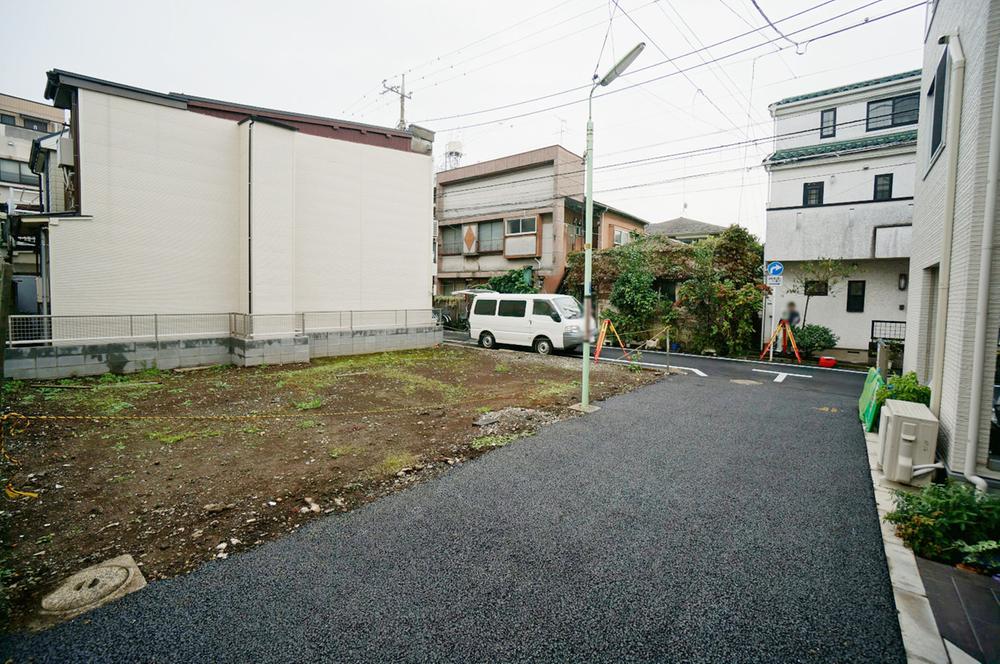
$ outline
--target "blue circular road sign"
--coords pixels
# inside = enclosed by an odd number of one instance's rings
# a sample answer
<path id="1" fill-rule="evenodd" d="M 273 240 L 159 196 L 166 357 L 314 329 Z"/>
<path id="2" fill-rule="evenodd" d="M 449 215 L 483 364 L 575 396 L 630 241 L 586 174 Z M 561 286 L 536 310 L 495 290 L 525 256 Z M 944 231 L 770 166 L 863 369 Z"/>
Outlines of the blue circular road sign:
<path id="1" fill-rule="evenodd" d="M 783 271 L 783 264 L 778 261 L 771 261 L 767 266 L 767 274 L 771 276 L 778 276 L 782 275 Z"/>

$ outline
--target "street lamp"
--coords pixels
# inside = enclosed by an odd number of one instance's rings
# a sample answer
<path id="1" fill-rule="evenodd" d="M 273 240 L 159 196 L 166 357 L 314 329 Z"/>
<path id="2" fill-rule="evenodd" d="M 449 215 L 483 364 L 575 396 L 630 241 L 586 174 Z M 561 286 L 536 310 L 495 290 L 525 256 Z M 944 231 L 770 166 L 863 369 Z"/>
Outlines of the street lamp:
<path id="1" fill-rule="evenodd" d="M 592 301 L 591 283 L 592 277 L 593 202 L 593 136 L 592 103 L 594 92 L 598 86 L 607 86 L 622 74 L 635 60 L 645 47 L 645 43 L 640 43 L 631 50 L 598 81 L 596 74 L 588 99 L 588 115 L 585 160 L 586 179 L 585 188 L 585 262 L 584 285 L 584 336 L 582 366 L 582 392 L 579 410 L 589 413 L 598 408 L 590 406 L 589 399 L 590 344 L 591 333 Z"/>

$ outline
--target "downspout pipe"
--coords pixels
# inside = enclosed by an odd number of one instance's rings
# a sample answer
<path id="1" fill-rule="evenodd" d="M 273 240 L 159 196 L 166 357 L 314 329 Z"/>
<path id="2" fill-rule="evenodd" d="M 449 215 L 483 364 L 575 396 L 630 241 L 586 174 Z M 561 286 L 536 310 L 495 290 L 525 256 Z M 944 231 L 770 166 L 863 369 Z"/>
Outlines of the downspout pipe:
<path id="1" fill-rule="evenodd" d="M 936 417 L 940 417 L 947 327 L 948 305 L 955 212 L 955 204 L 961 121 L 961 114 L 964 89 L 965 58 L 958 34 L 941 38 L 946 43 L 951 63 L 951 75 L 946 143 L 947 157 L 946 189 L 944 204 L 944 231 L 941 248 L 941 257 L 939 265 L 937 307 L 935 319 L 931 393 L 931 410 Z"/>
<path id="2" fill-rule="evenodd" d="M 981 249 L 977 290 L 970 405 L 969 410 L 968 432 L 963 473 L 966 479 L 982 492 L 987 490 L 987 482 L 976 474 L 976 464 L 978 453 L 986 351 L 987 323 L 993 255 L 994 230 L 997 210 L 998 176 L 1000 178 L 1000 49 L 998 49 L 993 95 L 987 173 L 985 206 L 981 239 Z"/>

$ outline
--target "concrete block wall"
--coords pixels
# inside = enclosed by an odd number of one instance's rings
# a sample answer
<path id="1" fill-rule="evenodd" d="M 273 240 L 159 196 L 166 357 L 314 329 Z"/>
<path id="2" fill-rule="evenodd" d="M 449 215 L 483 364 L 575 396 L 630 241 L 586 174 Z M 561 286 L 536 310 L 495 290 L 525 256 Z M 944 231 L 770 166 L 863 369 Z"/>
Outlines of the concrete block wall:
<path id="1" fill-rule="evenodd" d="M 130 373 L 153 368 L 166 369 L 221 364 L 252 366 L 272 364 L 307 363 L 311 358 L 369 353 L 429 347 L 443 342 L 443 330 L 433 326 L 426 327 L 323 332 L 266 339 L 247 339 L 232 337 L 221 337 L 159 341 L 47 346 L 26 346 L 4 349 L 4 377 L 11 379 L 27 379 L 40 380 L 99 375 L 107 373 Z"/>

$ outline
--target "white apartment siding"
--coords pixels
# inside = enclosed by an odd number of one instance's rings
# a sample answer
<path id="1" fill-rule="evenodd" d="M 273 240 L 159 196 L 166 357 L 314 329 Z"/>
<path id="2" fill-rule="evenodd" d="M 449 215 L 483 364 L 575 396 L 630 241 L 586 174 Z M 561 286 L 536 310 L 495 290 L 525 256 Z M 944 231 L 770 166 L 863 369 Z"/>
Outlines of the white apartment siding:
<path id="1" fill-rule="evenodd" d="M 80 89 L 81 214 L 92 218 L 50 221 L 53 314 L 229 312 L 240 311 L 264 314 L 322 311 L 430 308 L 432 268 L 423 252 L 431 246 L 431 159 L 427 155 L 314 136 L 258 121 L 239 123 L 207 115 Z M 290 332 L 290 318 L 271 332 Z"/>
<path id="2" fill-rule="evenodd" d="M 900 126 L 868 131 L 866 123 L 868 102 L 919 92 L 919 80 L 908 79 L 859 89 L 815 99 L 810 99 L 774 107 L 775 113 L 776 150 L 871 137 L 915 129 L 916 125 Z M 836 133 L 834 137 L 820 138 L 821 111 L 836 108 Z"/>
<path id="3" fill-rule="evenodd" d="M 915 165 L 915 146 L 906 148 L 871 151 L 848 158 L 813 160 L 801 163 L 772 167 L 769 207 L 801 206 L 803 202 L 803 185 L 808 182 L 824 182 L 824 204 L 873 200 L 875 176 L 881 174 L 893 174 L 892 198 L 913 197 L 916 170 Z"/>
<path id="4" fill-rule="evenodd" d="M 969 416 L 971 380 L 984 380 L 983 398 L 979 408 L 979 471 L 985 476 L 998 477 L 998 473 L 985 469 L 989 437 L 989 405 L 993 394 L 995 334 L 1000 322 L 1000 291 L 995 274 L 1000 273 L 1000 252 L 994 252 L 992 285 L 987 326 L 987 361 L 983 377 L 972 377 L 972 353 L 981 232 L 985 201 L 985 176 L 997 48 L 1000 37 L 1000 9 L 995 1 L 986 3 L 974 0 L 950 0 L 939 3 L 925 43 L 923 69 L 926 74 L 921 105 L 921 136 L 917 153 L 918 177 L 915 195 L 914 240 L 910 280 L 913 287 L 909 303 L 908 338 L 904 369 L 917 371 L 923 382 L 931 381 L 931 345 L 933 330 L 932 296 L 927 270 L 941 262 L 948 151 L 955 147 L 946 144 L 931 168 L 929 149 L 929 119 L 927 90 L 945 46 L 937 44 L 940 36 L 959 33 L 966 60 L 957 178 L 955 218 L 940 417 L 950 469 L 960 471 L 964 465 Z M 949 116 L 948 123 L 958 120 Z"/>
<path id="5" fill-rule="evenodd" d="M 867 349 L 870 340 L 872 321 L 906 321 L 907 291 L 899 291 L 899 275 L 908 272 L 908 262 L 905 258 L 895 260 L 858 261 L 848 278 L 829 289 L 829 296 L 813 296 L 809 301 L 806 323 L 828 326 L 839 338 L 837 348 L 861 350 Z M 775 289 L 779 317 L 789 301 L 794 302 L 801 313 L 805 309 L 806 299 L 803 294 L 789 292 L 801 270 L 802 262 L 785 262 L 784 285 Z M 864 312 L 847 312 L 847 280 L 865 280 Z M 770 308 L 767 313 L 769 321 L 767 329 L 770 329 Z"/>
<path id="6" fill-rule="evenodd" d="M 553 163 L 541 166 L 517 170 L 511 172 L 472 179 L 468 181 L 441 185 L 440 190 L 442 215 L 439 222 L 458 218 L 496 214 L 542 207 L 549 207 L 553 204 L 555 171 Z"/>
<path id="7" fill-rule="evenodd" d="M 49 225 L 52 307 L 53 315 L 210 312 L 234 311 L 238 305 L 238 152 L 239 138 L 235 123 L 199 114 L 80 89 L 79 94 L 79 129 L 82 213 L 93 219 L 63 220 Z"/>

